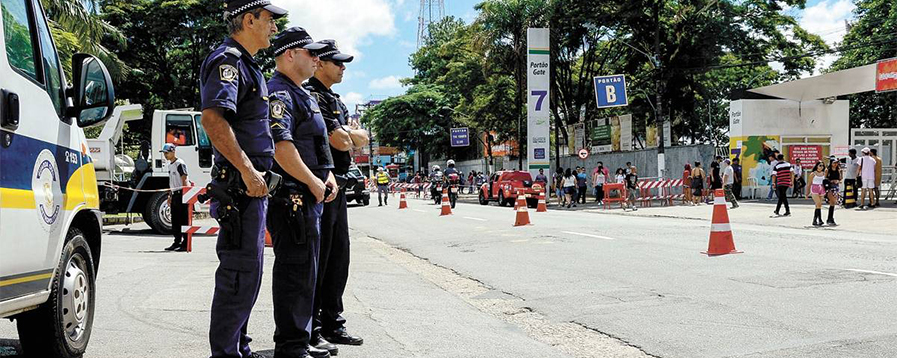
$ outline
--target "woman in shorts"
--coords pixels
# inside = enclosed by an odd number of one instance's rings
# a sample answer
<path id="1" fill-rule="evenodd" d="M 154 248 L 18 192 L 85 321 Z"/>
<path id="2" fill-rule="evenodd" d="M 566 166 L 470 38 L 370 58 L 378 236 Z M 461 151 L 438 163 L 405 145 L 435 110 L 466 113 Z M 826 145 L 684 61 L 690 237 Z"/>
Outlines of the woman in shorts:
<path id="1" fill-rule="evenodd" d="M 819 160 L 814 166 L 813 170 L 809 176 L 811 185 L 806 195 L 808 198 L 812 196 L 815 206 L 813 226 L 821 226 L 824 224 L 822 219 L 821 210 L 826 193 L 825 184 L 827 184 L 825 169 L 826 170 L 825 165 Z"/>

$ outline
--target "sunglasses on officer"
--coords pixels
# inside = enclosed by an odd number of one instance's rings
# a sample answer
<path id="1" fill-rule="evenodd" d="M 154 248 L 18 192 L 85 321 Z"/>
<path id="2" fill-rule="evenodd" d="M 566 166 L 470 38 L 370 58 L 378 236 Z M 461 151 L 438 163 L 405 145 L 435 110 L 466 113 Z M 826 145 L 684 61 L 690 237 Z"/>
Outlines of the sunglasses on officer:
<path id="1" fill-rule="evenodd" d="M 338 67 L 343 67 L 345 66 L 345 62 L 331 59 L 321 59 L 321 62 L 329 62 Z"/>

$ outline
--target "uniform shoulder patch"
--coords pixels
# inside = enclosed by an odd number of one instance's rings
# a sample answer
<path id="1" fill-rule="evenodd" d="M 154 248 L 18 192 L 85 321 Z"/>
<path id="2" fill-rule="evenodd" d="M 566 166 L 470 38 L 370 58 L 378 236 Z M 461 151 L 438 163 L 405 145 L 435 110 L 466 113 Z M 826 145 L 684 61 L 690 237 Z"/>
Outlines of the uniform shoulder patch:
<path id="1" fill-rule="evenodd" d="M 229 82 L 233 82 L 235 80 L 239 77 L 239 73 L 236 67 L 230 64 L 221 64 L 219 67 L 220 80 Z"/>
<path id="2" fill-rule="evenodd" d="M 284 114 L 286 110 L 286 105 L 281 99 L 275 99 L 270 102 L 271 117 L 275 119 L 284 119 Z"/>

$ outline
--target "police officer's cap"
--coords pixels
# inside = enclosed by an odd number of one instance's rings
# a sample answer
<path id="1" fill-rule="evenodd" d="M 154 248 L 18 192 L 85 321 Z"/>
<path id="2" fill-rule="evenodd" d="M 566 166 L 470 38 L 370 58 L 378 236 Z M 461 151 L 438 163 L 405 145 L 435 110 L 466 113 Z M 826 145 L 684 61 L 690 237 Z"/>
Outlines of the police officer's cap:
<path id="1" fill-rule="evenodd" d="M 225 12 L 228 19 L 236 18 L 239 15 L 252 10 L 262 8 L 272 13 L 272 17 L 275 19 L 281 18 L 287 14 L 287 10 L 273 5 L 270 0 L 225 0 Z"/>
<path id="2" fill-rule="evenodd" d="M 319 43 L 315 43 L 311 37 L 303 27 L 291 27 L 281 32 L 274 38 L 273 45 L 275 50 L 274 55 L 279 56 L 289 49 L 298 48 L 303 48 L 312 51 L 312 55 L 316 51 L 323 49 L 325 45 Z"/>
<path id="3" fill-rule="evenodd" d="M 322 60 L 336 61 L 341 62 L 348 63 L 353 61 L 354 56 L 342 53 L 339 51 L 335 40 L 327 39 L 316 42 L 325 46 L 321 49 L 316 52 L 317 56 Z"/>

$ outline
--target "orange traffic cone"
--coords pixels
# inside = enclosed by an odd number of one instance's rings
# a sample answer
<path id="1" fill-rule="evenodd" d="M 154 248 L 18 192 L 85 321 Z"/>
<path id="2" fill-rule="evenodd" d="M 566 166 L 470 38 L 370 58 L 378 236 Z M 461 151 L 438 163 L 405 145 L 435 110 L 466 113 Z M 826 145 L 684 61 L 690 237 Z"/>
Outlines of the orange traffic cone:
<path id="1" fill-rule="evenodd" d="M 440 216 L 451 215 L 452 213 L 450 204 L 448 196 L 447 189 L 443 189 L 442 198 L 442 203 L 441 212 Z"/>
<path id="2" fill-rule="evenodd" d="M 272 238 L 268 230 L 266 228 L 265 233 L 265 247 L 273 247 Z"/>
<path id="3" fill-rule="evenodd" d="M 400 200 L 398 209 L 406 209 L 407 207 L 406 198 L 405 193 L 403 188 L 402 191 L 400 195 Z"/>
<path id="4" fill-rule="evenodd" d="M 527 205 L 524 196 L 522 192 L 518 192 L 517 206 L 516 213 L 516 220 L 514 226 L 523 226 L 531 224 L 528 213 Z"/>
<path id="5" fill-rule="evenodd" d="M 538 204 L 536 212 L 547 212 L 547 207 L 546 203 L 545 192 L 540 190 Z"/>
<path id="6" fill-rule="evenodd" d="M 716 189 L 714 193 L 714 206 L 708 250 L 702 253 L 711 256 L 738 253 L 743 253 L 736 250 L 727 212 L 727 206 L 723 189 Z"/>

